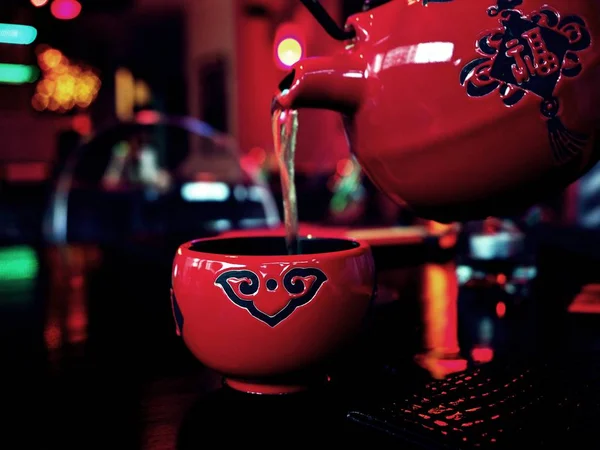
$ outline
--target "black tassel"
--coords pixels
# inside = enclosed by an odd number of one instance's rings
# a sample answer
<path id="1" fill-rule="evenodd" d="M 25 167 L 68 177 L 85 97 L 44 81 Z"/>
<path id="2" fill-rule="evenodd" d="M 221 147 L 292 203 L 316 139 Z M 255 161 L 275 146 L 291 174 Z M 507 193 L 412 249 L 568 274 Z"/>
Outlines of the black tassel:
<path id="1" fill-rule="evenodd" d="M 556 164 L 563 164 L 582 152 L 587 143 L 588 137 L 581 133 L 570 131 L 564 126 L 558 117 L 554 117 L 547 120 L 548 133 L 554 159 Z"/>

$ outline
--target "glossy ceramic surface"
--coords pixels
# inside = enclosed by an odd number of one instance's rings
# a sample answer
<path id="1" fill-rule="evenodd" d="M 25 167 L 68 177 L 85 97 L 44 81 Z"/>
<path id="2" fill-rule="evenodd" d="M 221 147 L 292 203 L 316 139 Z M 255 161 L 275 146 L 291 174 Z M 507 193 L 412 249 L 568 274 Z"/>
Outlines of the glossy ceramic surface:
<path id="1" fill-rule="evenodd" d="M 299 62 L 281 83 L 275 101 L 284 107 L 333 109 L 344 115 L 352 149 L 368 176 L 397 202 L 408 206 L 423 217 L 445 222 L 511 213 L 563 188 L 580 176 L 596 162 L 598 157 L 597 133 L 600 122 L 600 55 L 597 42 L 600 37 L 600 3 L 587 0 L 483 0 L 461 1 L 394 0 L 369 11 L 350 17 L 346 26 L 354 28 L 356 35 L 338 54 L 328 57 L 309 58 Z"/>
<path id="2" fill-rule="evenodd" d="M 202 363 L 224 375 L 228 385 L 241 391 L 268 394 L 293 392 L 308 387 L 312 381 L 326 379 L 319 365 L 361 328 L 374 293 L 374 264 L 368 244 L 347 240 L 326 238 L 301 240 L 304 255 L 286 256 L 284 239 L 278 236 L 258 237 L 250 235 L 244 237 L 208 239 L 189 242 L 180 246 L 174 260 L 172 278 L 172 304 L 177 330 L 190 350 Z"/>

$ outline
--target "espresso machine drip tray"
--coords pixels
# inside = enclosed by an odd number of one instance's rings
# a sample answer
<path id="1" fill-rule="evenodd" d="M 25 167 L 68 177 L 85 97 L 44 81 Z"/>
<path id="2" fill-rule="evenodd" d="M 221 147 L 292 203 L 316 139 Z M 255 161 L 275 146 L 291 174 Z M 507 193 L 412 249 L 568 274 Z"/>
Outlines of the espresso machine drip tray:
<path id="1" fill-rule="evenodd" d="M 549 448 L 559 442 L 569 442 L 573 448 L 589 448 L 598 444 L 592 444 L 596 427 L 596 418 L 600 412 L 600 358 L 587 355 L 580 357 L 558 357 L 551 362 L 535 364 L 511 365 L 491 363 L 445 379 L 432 381 L 411 394 L 383 396 L 380 402 L 370 400 L 368 406 L 351 411 L 347 416 L 350 420 L 369 429 L 392 437 L 412 448 L 435 449 L 459 449 L 512 448 L 518 445 L 533 448 Z"/>

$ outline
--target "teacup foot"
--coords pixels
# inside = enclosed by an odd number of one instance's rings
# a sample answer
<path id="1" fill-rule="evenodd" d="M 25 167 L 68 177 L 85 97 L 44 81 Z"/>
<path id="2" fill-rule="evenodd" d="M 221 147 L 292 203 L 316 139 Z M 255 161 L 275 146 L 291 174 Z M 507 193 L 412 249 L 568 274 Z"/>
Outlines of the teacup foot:
<path id="1" fill-rule="evenodd" d="M 281 395 L 299 393 L 307 390 L 314 386 L 317 383 L 285 383 L 279 384 L 275 382 L 264 382 L 235 379 L 236 378 L 224 378 L 224 384 L 235 390 L 246 393 L 264 395 Z M 327 383 L 330 377 L 326 377 L 324 381 L 318 384 L 322 385 Z"/>

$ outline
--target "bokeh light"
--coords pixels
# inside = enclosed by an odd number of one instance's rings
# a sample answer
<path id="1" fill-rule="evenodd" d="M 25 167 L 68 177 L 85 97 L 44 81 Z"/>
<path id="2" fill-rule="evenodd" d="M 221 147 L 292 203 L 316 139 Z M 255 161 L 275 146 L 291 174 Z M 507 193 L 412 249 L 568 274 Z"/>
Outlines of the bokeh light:
<path id="1" fill-rule="evenodd" d="M 283 70 L 287 70 L 293 65 L 305 57 L 304 33 L 301 27 L 294 23 L 288 22 L 280 25 L 277 30 L 274 42 L 274 57 L 276 65 Z"/>
<path id="2" fill-rule="evenodd" d="M 93 128 L 91 119 L 89 115 L 85 113 L 81 113 L 74 116 L 72 120 L 72 125 L 73 129 L 83 136 L 87 136 L 91 134 Z"/>
<path id="3" fill-rule="evenodd" d="M 279 61 L 282 65 L 286 67 L 290 67 L 300 60 L 303 55 L 303 51 L 301 43 L 296 39 L 292 37 L 288 37 L 280 42 L 277 48 L 277 56 Z"/>
<path id="4" fill-rule="evenodd" d="M 34 42 L 38 34 L 37 29 L 31 26 L 18 24 L 0 23 L 0 43 L 5 44 L 28 45 Z"/>
<path id="5" fill-rule="evenodd" d="M 47 4 L 48 2 L 48 0 L 31 0 L 31 4 L 36 7 L 41 7 Z"/>
<path id="6" fill-rule="evenodd" d="M 45 46 L 38 50 L 38 63 L 42 71 L 43 76 L 36 86 L 36 92 L 32 99 L 32 107 L 39 111 L 49 110 L 54 112 L 63 113 L 75 108 L 84 109 L 88 108 L 96 98 L 101 86 L 100 78 L 96 75 L 92 69 L 72 63 L 59 50 Z"/>
<path id="7" fill-rule="evenodd" d="M 496 306 L 496 312 L 498 317 L 500 318 L 504 318 L 506 314 L 506 304 L 503 302 L 498 302 Z"/>
<path id="8" fill-rule="evenodd" d="M 61 20 L 70 20 L 76 18 L 80 14 L 82 7 L 80 3 L 76 0 L 54 0 L 51 5 L 51 12 L 54 17 Z"/>
<path id="9" fill-rule="evenodd" d="M 39 75 L 39 71 L 37 67 L 30 65 L 0 63 L 0 84 L 18 84 L 31 83 L 37 80 Z"/>

